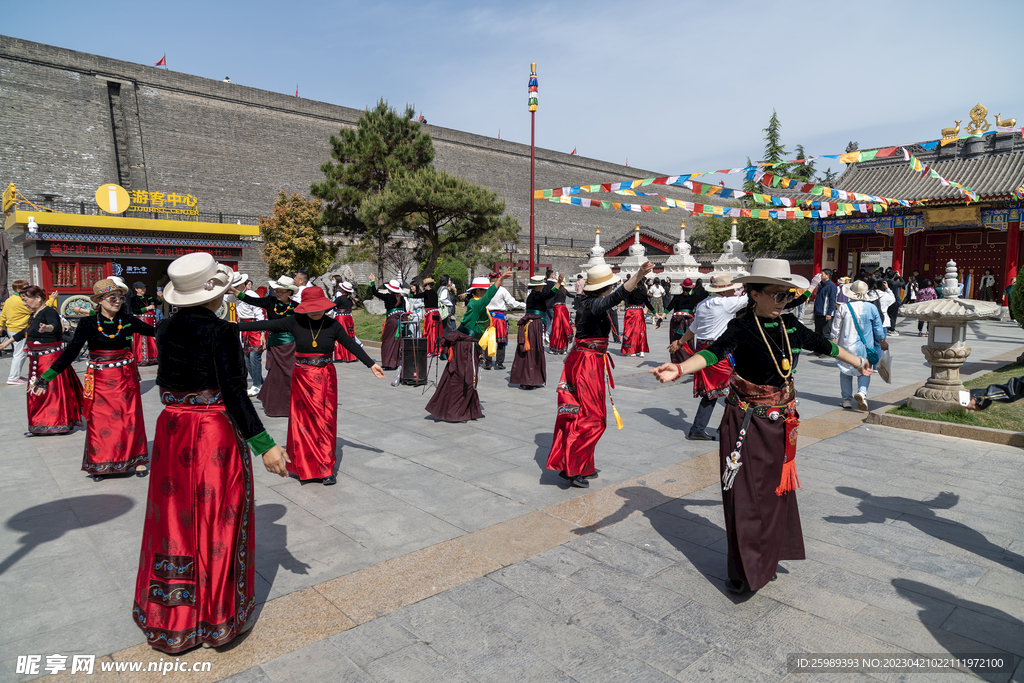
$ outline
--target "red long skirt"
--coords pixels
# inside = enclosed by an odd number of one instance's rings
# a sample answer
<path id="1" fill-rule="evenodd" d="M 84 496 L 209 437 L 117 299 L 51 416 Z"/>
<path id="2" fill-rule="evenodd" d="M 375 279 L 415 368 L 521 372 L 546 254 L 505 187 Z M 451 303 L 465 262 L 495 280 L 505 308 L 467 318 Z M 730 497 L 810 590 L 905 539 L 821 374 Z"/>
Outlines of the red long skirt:
<path id="1" fill-rule="evenodd" d="M 255 608 L 254 581 L 255 524 L 252 469 L 248 447 L 227 414 L 216 388 L 187 394 L 164 390 L 161 397 L 165 407 L 158 419 L 154 443 L 147 507 L 132 616 L 152 647 L 168 653 L 180 652 L 205 642 L 217 647 L 235 638 Z"/>
<path id="2" fill-rule="evenodd" d="M 621 353 L 627 355 L 649 352 L 644 306 L 627 306 L 623 323 Z"/>
<path id="3" fill-rule="evenodd" d="M 568 309 L 565 304 L 555 304 L 553 310 L 552 328 L 549 337 L 551 350 L 557 352 L 565 352 L 573 335 L 573 330 Z"/>
<path id="4" fill-rule="evenodd" d="M 693 386 L 694 398 L 700 398 L 715 399 L 727 396 L 730 391 L 730 378 L 733 372 L 734 363 L 731 354 L 714 365 L 694 373 Z M 714 342 L 707 340 L 694 340 L 694 348 L 698 351 L 708 347 Z"/>
<path id="5" fill-rule="evenodd" d="M 87 421 L 87 428 L 82 470 L 91 474 L 124 473 L 138 465 L 146 465 L 149 460 L 147 438 L 141 399 L 140 381 L 132 354 L 127 349 L 118 351 L 91 351 L 86 377 L 86 387 L 84 403 L 84 414 Z"/>
<path id="6" fill-rule="evenodd" d="M 149 366 L 158 364 L 157 349 L 155 338 L 139 334 L 134 334 L 132 342 L 132 352 L 138 366 Z M 137 317 L 144 322 L 155 327 L 157 324 L 155 313 L 150 312 L 148 313 L 141 313 Z"/>
<path id="7" fill-rule="evenodd" d="M 355 339 L 355 331 L 354 322 L 350 310 L 340 310 L 335 317 L 338 322 L 345 330 L 349 336 Z M 358 359 L 341 344 L 335 344 L 334 356 L 334 360 L 347 363 L 356 361 Z"/>
<path id="8" fill-rule="evenodd" d="M 426 309 L 423 322 L 423 335 L 427 342 L 427 349 L 428 355 L 436 355 L 440 354 L 441 339 L 443 335 L 442 325 L 439 310 L 433 308 Z"/>
<path id="9" fill-rule="evenodd" d="M 518 333 L 517 346 L 510 374 L 509 383 L 524 386 L 540 386 L 546 383 L 546 363 L 543 336 L 543 320 L 540 316 L 533 314 L 527 314 L 518 322 Z"/>
<path id="10" fill-rule="evenodd" d="M 782 478 L 786 439 L 785 419 L 774 421 L 754 416 L 749 424 L 741 452 L 740 465 L 731 490 L 721 492 L 728 546 L 727 561 L 729 578 L 737 581 L 746 579 L 752 590 L 758 590 L 767 584 L 776 572 L 779 560 L 805 560 L 805 551 L 795 490 L 780 496 L 775 492 Z M 720 445 L 720 473 L 724 475 L 727 458 L 735 446 L 745 411 L 728 399 L 722 421 L 719 427 Z"/>
<path id="11" fill-rule="evenodd" d="M 333 475 L 336 462 L 337 418 L 338 406 L 337 375 L 330 356 L 316 354 L 296 353 L 295 364 L 292 376 L 291 401 L 287 442 L 287 450 L 292 463 L 287 464 L 288 472 L 297 475 L 300 480 L 319 479 Z"/>
<path id="12" fill-rule="evenodd" d="M 607 340 L 578 340 L 576 345 L 566 358 L 557 391 L 558 406 L 552 446 L 545 467 L 555 471 L 564 471 L 570 477 L 595 474 L 594 453 L 597 444 L 606 429 L 605 381 Z M 580 345 L 589 343 L 590 347 Z"/>
<path id="13" fill-rule="evenodd" d="M 398 336 L 400 319 L 400 314 L 398 313 L 392 315 L 388 315 L 383 324 L 381 342 L 381 366 L 385 369 L 390 369 L 397 368 L 400 363 L 400 352 L 401 344 Z"/>
<path id="14" fill-rule="evenodd" d="M 266 360 L 267 375 L 258 395 L 267 417 L 285 417 L 289 415 L 290 407 L 290 396 L 292 376 L 295 354 L 295 341 L 287 344 L 268 346 Z"/>
<path id="15" fill-rule="evenodd" d="M 27 392 L 28 432 L 32 434 L 45 435 L 65 434 L 71 432 L 75 427 L 84 425 L 82 415 L 83 393 L 82 384 L 74 370 L 60 373 L 48 386 L 47 391 L 41 396 L 35 396 L 31 392 Z M 29 386 L 58 359 L 63 347 L 63 342 L 43 343 L 28 341 L 26 345 L 26 353 L 29 358 Z"/>

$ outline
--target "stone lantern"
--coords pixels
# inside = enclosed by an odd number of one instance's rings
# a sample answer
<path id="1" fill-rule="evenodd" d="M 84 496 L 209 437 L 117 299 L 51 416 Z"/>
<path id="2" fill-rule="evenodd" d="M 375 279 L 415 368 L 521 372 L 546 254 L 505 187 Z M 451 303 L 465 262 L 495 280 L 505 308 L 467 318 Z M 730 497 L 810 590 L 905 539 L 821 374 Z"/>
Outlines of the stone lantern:
<path id="1" fill-rule="evenodd" d="M 900 316 L 928 321 L 930 327 L 927 346 L 920 347 L 931 367 L 931 377 L 908 401 L 908 406 L 922 412 L 939 413 L 960 409 L 958 393 L 964 389 L 960 376 L 960 368 L 971 353 L 971 348 L 966 345 L 967 322 L 994 316 L 1001 309 L 996 303 L 959 298 L 960 286 L 957 279 L 956 263 L 952 260 L 947 263 L 941 299 L 916 303 L 900 308 Z"/>

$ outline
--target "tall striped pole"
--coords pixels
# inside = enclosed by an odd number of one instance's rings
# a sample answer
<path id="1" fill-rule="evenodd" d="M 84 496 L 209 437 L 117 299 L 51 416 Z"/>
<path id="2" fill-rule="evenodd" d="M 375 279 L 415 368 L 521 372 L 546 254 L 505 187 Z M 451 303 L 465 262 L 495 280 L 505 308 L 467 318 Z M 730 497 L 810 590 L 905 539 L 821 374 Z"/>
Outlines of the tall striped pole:
<path id="1" fill-rule="evenodd" d="M 528 107 L 531 114 L 531 153 L 530 176 L 530 243 L 529 276 L 534 276 L 535 256 L 535 221 L 534 208 L 535 174 L 535 118 L 538 102 L 538 81 L 536 73 L 536 63 L 531 63 L 531 73 L 529 81 L 529 88 Z"/>

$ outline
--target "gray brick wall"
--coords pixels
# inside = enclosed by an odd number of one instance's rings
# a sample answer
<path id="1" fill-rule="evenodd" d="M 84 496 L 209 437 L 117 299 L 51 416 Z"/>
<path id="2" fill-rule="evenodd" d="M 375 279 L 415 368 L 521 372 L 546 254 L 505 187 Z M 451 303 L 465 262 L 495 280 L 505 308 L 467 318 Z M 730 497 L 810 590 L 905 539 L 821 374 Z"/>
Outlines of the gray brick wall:
<path id="1" fill-rule="evenodd" d="M 0 85 L 3 107 L 0 117 L 0 183 L 13 182 L 31 199 L 46 191 L 59 192 L 64 199 L 92 202 L 96 187 L 117 177 L 118 157 L 107 84 L 120 83 L 120 109 L 123 125 L 121 157 L 130 167 L 121 171 L 136 189 L 190 193 L 199 198 L 201 210 L 268 214 L 279 190 L 308 194 L 310 184 L 323 178 L 319 166 L 329 158 L 329 137 L 342 127 L 354 125 L 362 111 L 16 39 L 0 35 Z M 529 146 L 431 125 L 438 167 L 492 188 L 505 200 L 507 212 L 518 219 L 525 235 L 529 227 Z M 621 234 L 637 221 L 671 235 L 678 228 L 679 213 L 642 214 L 579 208 L 536 202 L 536 234 L 557 237 L 592 238 L 595 224 L 606 234 Z M 537 149 L 536 188 L 646 177 L 661 174 L 543 149 Z M 245 266 L 255 272 L 258 264 L 247 255 Z"/>

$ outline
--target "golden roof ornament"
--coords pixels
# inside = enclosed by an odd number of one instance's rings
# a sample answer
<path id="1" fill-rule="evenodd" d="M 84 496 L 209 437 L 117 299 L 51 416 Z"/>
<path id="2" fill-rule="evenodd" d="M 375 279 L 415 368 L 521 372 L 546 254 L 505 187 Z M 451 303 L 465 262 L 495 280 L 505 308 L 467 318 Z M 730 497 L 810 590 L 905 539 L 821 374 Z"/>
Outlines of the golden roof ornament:
<path id="1" fill-rule="evenodd" d="M 955 127 L 943 128 L 941 131 L 941 135 L 943 140 L 955 139 L 959 136 L 960 126 L 961 120 L 955 120 Z"/>
<path id="2" fill-rule="evenodd" d="M 1016 118 L 1002 119 L 999 117 L 1002 115 L 997 113 L 995 116 L 995 125 L 998 127 L 1009 127 L 1011 128 L 1016 127 Z"/>
<path id="3" fill-rule="evenodd" d="M 971 122 L 967 127 L 965 132 L 970 135 L 983 133 L 989 130 L 990 126 L 986 119 L 988 112 L 986 107 L 979 103 L 969 112 Z"/>

